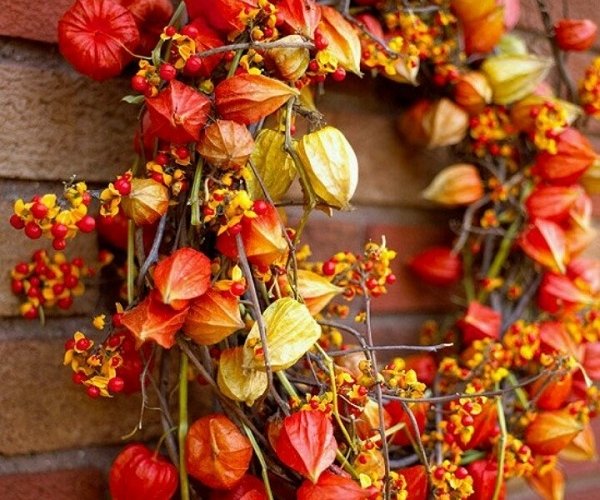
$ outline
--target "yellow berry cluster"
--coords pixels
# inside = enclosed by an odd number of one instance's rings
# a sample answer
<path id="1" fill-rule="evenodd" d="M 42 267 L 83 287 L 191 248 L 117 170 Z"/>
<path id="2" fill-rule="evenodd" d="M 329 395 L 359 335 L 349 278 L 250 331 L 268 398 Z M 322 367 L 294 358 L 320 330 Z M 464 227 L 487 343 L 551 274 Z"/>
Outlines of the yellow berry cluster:
<path id="1" fill-rule="evenodd" d="M 436 500 L 461 500 L 468 497 L 473 494 L 473 479 L 469 474 L 467 469 L 448 460 L 444 460 L 440 465 L 434 467 L 432 472 L 431 479 L 433 490 L 433 495 Z"/>
<path id="2" fill-rule="evenodd" d="M 401 397 L 411 398 L 415 399 L 424 397 L 424 393 L 426 389 L 426 385 L 418 380 L 416 372 L 412 369 L 405 369 L 405 361 L 401 358 L 396 358 L 386 365 L 381 372 L 386 385 L 391 390 Z"/>
<path id="3" fill-rule="evenodd" d="M 505 348 L 512 355 L 512 366 L 522 368 L 532 361 L 538 352 L 540 347 L 540 334 L 538 325 L 535 323 L 527 323 L 523 320 L 519 320 L 510 327 L 502 339 Z"/>
<path id="4" fill-rule="evenodd" d="M 600 117 L 600 57 L 595 59 L 586 70 L 584 78 L 580 83 L 579 92 L 580 101 L 586 113 L 596 118 Z"/>

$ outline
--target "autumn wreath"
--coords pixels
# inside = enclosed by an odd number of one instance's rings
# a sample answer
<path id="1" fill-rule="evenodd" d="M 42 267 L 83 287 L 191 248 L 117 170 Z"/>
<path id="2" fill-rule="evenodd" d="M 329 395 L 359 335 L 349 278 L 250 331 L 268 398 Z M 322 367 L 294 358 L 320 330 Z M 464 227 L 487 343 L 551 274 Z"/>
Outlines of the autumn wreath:
<path id="1" fill-rule="evenodd" d="M 132 94 L 123 98 L 140 119 L 135 134 L 135 162 L 109 185 L 94 191 L 81 181 L 67 181 L 62 197 L 46 194 L 16 201 L 10 223 L 31 239 L 49 237 L 54 251 L 40 250 L 12 271 L 12 291 L 23 298 L 21 315 L 34 319 L 53 307 L 68 309 L 93 272 L 80 258 L 68 259 L 62 252 L 79 232 L 96 231 L 119 252 L 101 251 L 99 262 L 124 280 L 117 308 L 94 318 L 95 335 L 78 331 L 66 342 L 64 362 L 73 369 L 73 381 L 94 398 L 142 391 L 142 414 L 153 392 L 160 408 L 164 433 L 153 451 L 143 444 L 129 444 L 116 459 L 110 473 L 110 491 L 116 500 L 188 498 L 237 499 L 462 499 L 505 498 L 505 481 L 522 476 L 546 499 L 563 498 L 564 482 L 558 460 L 590 460 L 596 455 L 589 419 L 598 413 L 600 369 L 600 262 L 581 256 L 593 240 L 590 199 L 581 183 L 597 189 L 600 163 L 580 129 L 600 112 L 600 58 L 593 62 L 576 88 L 564 64 L 564 52 L 586 50 L 593 44 L 597 27 L 589 20 L 564 19 L 553 25 L 545 1 L 537 0 L 553 57 L 531 54 L 521 39 L 504 33 L 517 23 L 519 0 L 346 1 L 286 0 L 185 0 L 174 9 L 169 0 L 77 0 L 59 22 L 59 46 L 63 55 L 79 72 L 100 81 L 133 69 Z M 465 209 L 452 246 L 430 248 L 415 256 L 410 267 L 424 282 L 453 289 L 458 298 L 454 313 L 444 323 L 426 322 L 419 346 L 373 345 L 370 304 L 396 281 L 389 267 L 396 254 L 383 240 L 366 242 L 363 254 L 340 252 L 323 262 L 313 262 L 301 236 L 312 210 L 346 210 L 358 183 L 358 162 L 349 141 L 315 108 L 313 96 L 326 81 L 341 82 L 348 72 L 385 77 L 401 85 L 426 87 L 428 97 L 409 106 L 398 125 L 404 139 L 423 148 L 451 147 L 457 162 L 441 170 L 423 194 L 432 203 Z M 212 388 L 216 412 L 188 423 L 188 387 L 197 379 Z M 288 228 L 289 188 L 298 180 L 301 190 L 299 221 Z M 544 80 L 555 65 L 557 94 Z M 382 349 L 397 356 L 388 363 L 377 362 Z M 344 322 L 354 302 L 355 322 Z M 178 361 L 177 382 L 168 369 Z"/>

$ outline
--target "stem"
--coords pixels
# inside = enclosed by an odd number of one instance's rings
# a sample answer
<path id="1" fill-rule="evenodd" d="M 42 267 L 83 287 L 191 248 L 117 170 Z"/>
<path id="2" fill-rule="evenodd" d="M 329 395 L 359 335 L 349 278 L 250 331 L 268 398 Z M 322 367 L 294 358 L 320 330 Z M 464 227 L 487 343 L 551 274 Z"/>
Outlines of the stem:
<path id="1" fill-rule="evenodd" d="M 237 50 L 233 59 L 230 66 L 227 76 L 227 78 L 234 76 L 236 71 L 238 67 L 242 56 L 243 50 L 244 49 L 241 49 Z"/>
<path id="2" fill-rule="evenodd" d="M 498 457 L 497 463 L 498 468 L 497 473 L 492 500 L 498 500 L 500 495 L 502 485 L 504 478 L 505 444 L 506 446 L 507 432 L 506 423 L 503 405 L 502 404 L 502 397 L 497 397 L 496 401 L 498 418 L 498 422 L 500 429 L 500 435 L 498 443 L 498 449 L 497 453 Z"/>
<path id="3" fill-rule="evenodd" d="M 135 252 L 135 225 L 133 220 L 128 220 L 128 227 L 127 250 L 127 276 L 126 280 L 127 290 L 127 296 L 128 304 L 131 305 L 134 298 L 134 287 L 135 289 L 134 280 Z"/>
<path id="4" fill-rule="evenodd" d="M 268 475 L 268 467 L 261 449 L 254 436 L 251 430 L 242 422 L 242 426 L 253 448 L 259 462 L 261 466 L 261 474 L 263 481 L 267 494 L 268 500 L 273 500 L 273 495 Z"/>
<path id="5" fill-rule="evenodd" d="M 188 431 L 188 357 L 185 352 L 181 351 L 179 381 L 179 425 L 178 429 L 179 461 L 180 491 L 181 500 L 189 500 L 189 485 L 185 457 L 185 442 Z"/>
<path id="6" fill-rule="evenodd" d="M 290 42 L 274 41 L 272 42 L 243 42 L 216 47 L 201 52 L 197 52 L 195 55 L 199 57 L 209 57 L 218 54 L 232 51 L 236 51 L 239 55 L 240 59 L 244 50 L 251 49 L 255 49 L 259 51 L 277 48 L 305 48 L 311 50 L 315 48 L 314 44 L 308 41 L 294 43 Z M 233 74 L 237 68 L 237 64 L 234 63 L 235 59 L 232 62 Z"/>
<path id="7" fill-rule="evenodd" d="M 197 163 L 192 186 L 190 194 L 189 202 L 191 206 L 191 226 L 197 226 L 201 224 L 200 211 L 200 206 L 199 195 L 202 177 L 203 163 L 202 157 L 199 155 Z"/>
<path id="8" fill-rule="evenodd" d="M 167 213 L 162 215 L 162 216 L 158 225 L 157 231 L 155 236 L 153 242 L 150 252 L 147 257 L 142 266 L 137 280 L 137 284 L 138 288 L 141 288 L 143 284 L 145 276 L 151 265 L 158 260 L 158 254 L 159 250 L 163 237 L 166 225 L 167 217 Z"/>

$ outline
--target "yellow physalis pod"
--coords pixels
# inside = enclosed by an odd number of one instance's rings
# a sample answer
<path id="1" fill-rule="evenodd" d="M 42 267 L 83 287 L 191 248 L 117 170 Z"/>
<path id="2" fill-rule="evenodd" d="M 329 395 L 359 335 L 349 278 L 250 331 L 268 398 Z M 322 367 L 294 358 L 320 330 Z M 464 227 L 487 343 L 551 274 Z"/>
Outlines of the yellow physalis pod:
<path id="1" fill-rule="evenodd" d="M 319 130 L 305 135 L 298 145 L 298 153 L 309 178 L 312 187 L 316 194 L 327 203 L 337 208 L 348 208 L 350 200 L 355 191 L 358 181 L 358 163 L 357 158 L 351 146 L 345 136 L 337 129 L 329 125 Z"/>
<path id="2" fill-rule="evenodd" d="M 285 138 L 284 134 L 272 129 L 264 129 L 256 136 L 255 145 L 250 159 L 267 190 L 274 201 L 279 201 L 288 191 L 296 176 L 296 170 L 292 158 L 284 149 Z M 246 179 L 249 194 L 252 199 L 264 199 L 264 193 L 250 168 Z"/>
<path id="3" fill-rule="evenodd" d="M 480 199 L 484 194 L 484 186 L 479 171 L 474 165 L 466 164 L 456 164 L 445 168 L 435 176 L 430 185 L 423 191 L 422 196 L 426 199 L 442 205 L 447 205 L 452 206 L 469 204 Z"/>
<path id="4" fill-rule="evenodd" d="M 530 55 L 503 55 L 487 58 L 482 65 L 481 70 L 487 77 L 493 92 L 493 102 L 504 105 L 510 104 L 532 93 L 535 88 L 546 76 L 552 65 L 552 59 Z"/>
<path id="5" fill-rule="evenodd" d="M 121 204 L 127 216 L 133 220 L 138 225 L 152 224 L 156 221 L 167 211 L 169 203 L 169 192 L 167 187 L 151 179 L 133 179 L 131 183 L 132 187 L 129 196 L 122 198 Z"/>
<path id="6" fill-rule="evenodd" d="M 343 288 L 334 285 L 328 280 L 322 276 L 313 272 L 306 270 L 298 270 L 297 274 L 298 282 L 298 291 L 303 299 L 305 304 L 310 312 L 313 316 L 317 314 L 337 295 L 343 292 Z"/>
<path id="7" fill-rule="evenodd" d="M 282 48 L 268 49 L 267 54 L 272 61 L 280 75 L 286 80 L 292 82 L 297 80 L 304 75 L 308 67 L 310 58 L 309 49 L 300 47 L 292 48 Z M 283 37 L 279 41 L 291 44 L 298 44 L 304 41 L 303 37 L 297 34 Z"/>
<path id="8" fill-rule="evenodd" d="M 360 39 L 354 27 L 341 15 L 339 11 L 329 6 L 321 6 L 322 18 L 319 27 L 320 30 L 330 43 L 327 50 L 334 54 L 338 60 L 340 66 L 358 75 L 362 75 L 360 68 L 361 50 Z"/>
<path id="9" fill-rule="evenodd" d="M 266 330 L 267 347 L 269 352 L 272 371 L 280 371 L 288 368 L 297 362 L 314 344 L 320 338 L 321 328 L 311 315 L 307 307 L 291 298 L 283 298 L 274 302 L 264 311 L 263 318 Z M 244 353 L 243 364 L 246 369 L 252 369 L 265 370 L 264 359 L 262 353 L 263 346 L 259 345 L 260 337 L 258 324 L 256 322 L 247 337 L 244 347 Z"/>
<path id="10" fill-rule="evenodd" d="M 217 379 L 217 383 L 222 393 L 229 398 L 240 402 L 244 402 L 247 406 L 252 406 L 256 400 L 267 390 L 268 384 L 268 380 L 266 372 L 253 369 L 244 369 L 243 365 L 244 355 L 244 347 L 237 347 L 223 350 L 219 359 L 219 366 Z"/>

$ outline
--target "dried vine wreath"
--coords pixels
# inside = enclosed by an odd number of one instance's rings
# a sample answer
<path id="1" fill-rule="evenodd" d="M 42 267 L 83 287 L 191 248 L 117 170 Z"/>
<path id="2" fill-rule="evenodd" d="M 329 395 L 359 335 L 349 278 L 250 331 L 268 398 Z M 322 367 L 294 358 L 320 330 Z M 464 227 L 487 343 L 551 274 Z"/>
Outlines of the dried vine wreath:
<path id="1" fill-rule="evenodd" d="M 94 317 L 95 336 L 77 332 L 65 345 L 65 363 L 91 398 L 142 391 L 141 428 L 150 390 L 157 394 L 164 434 L 153 452 L 143 444 L 131 444 L 117 458 L 110 472 L 110 491 L 116 500 L 181 498 L 422 499 L 505 498 L 505 480 L 523 476 L 544 498 L 561 499 L 565 487 L 557 458 L 588 460 L 596 455 L 589 419 L 598 412 L 600 262 L 579 256 L 592 240 L 591 201 L 578 180 L 594 188 L 598 178 L 598 158 L 579 129 L 600 113 L 600 58 L 591 65 L 577 90 L 564 66 L 563 51 L 586 50 L 595 42 L 596 25 L 588 20 L 562 19 L 554 27 L 544 0 L 537 1 L 554 59 L 531 55 L 519 37 L 504 34 L 518 18 L 518 1 L 474 0 L 333 1 L 297 0 L 185 0 L 174 9 L 168 0 L 77 0 L 59 22 L 61 53 L 79 72 L 101 81 L 118 75 L 135 59 L 138 67 L 130 82 L 135 94 L 125 97 L 139 115 L 134 165 L 103 189 L 93 192 L 82 182 L 67 182 L 62 198 L 49 194 L 16 201 L 10 223 L 30 238 L 50 237 L 55 254 L 40 250 L 12 270 L 12 290 L 23 297 L 22 316 L 35 319 L 52 307 L 68 309 L 92 272 L 81 259 L 68 260 L 61 252 L 78 232 L 98 231 L 114 247 L 125 250 L 123 301 L 112 314 Z M 426 282 L 445 287 L 462 283 L 462 304 L 445 324 L 426 323 L 419 346 L 373 345 L 370 304 L 396 281 L 389 264 L 396 254 L 383 243 L 367 242 L 361 256 L 342 251 L 324 262 L 310 262 L 310 251 L 299 243 L 312 210 L 346 209 L 357 185 L 357 160 L 350 144 L 314 107 L 312 92 L 327 80 L 343 81 L 347 72 L 380 75 L 403 84 L 429 86 L 431 97 L 410 107 L 399 123 L 405 140 L 427 148 L 452 146 L 458 162 L 442 170 L 423 194 L 435 204 L 467 207 L 453 247 L 433 247 L 414 257 L 410 267 Z M 218 412 L 188 423 L 188 384 L 197 378 L 212 387 Z M 301 186 L 303 214 L 296 227 L 285 227 L 286 195 L 297 178 Z M 360 303 L 354 326 L 339 320 L 349 314 L 348 301 Z M 557 69 L 557 95 L 543 81 L 554 63 Z M 178 356 L 180 374 L 175 388 L 167 366 Z M 377 362 L 381 350 L 405 355 L 385 364 Z M 99 261 L 107 266 L 115 256 L 103 250 Z M 171 394 L 178 394 L 177 417 L 172 410 Z"/>

